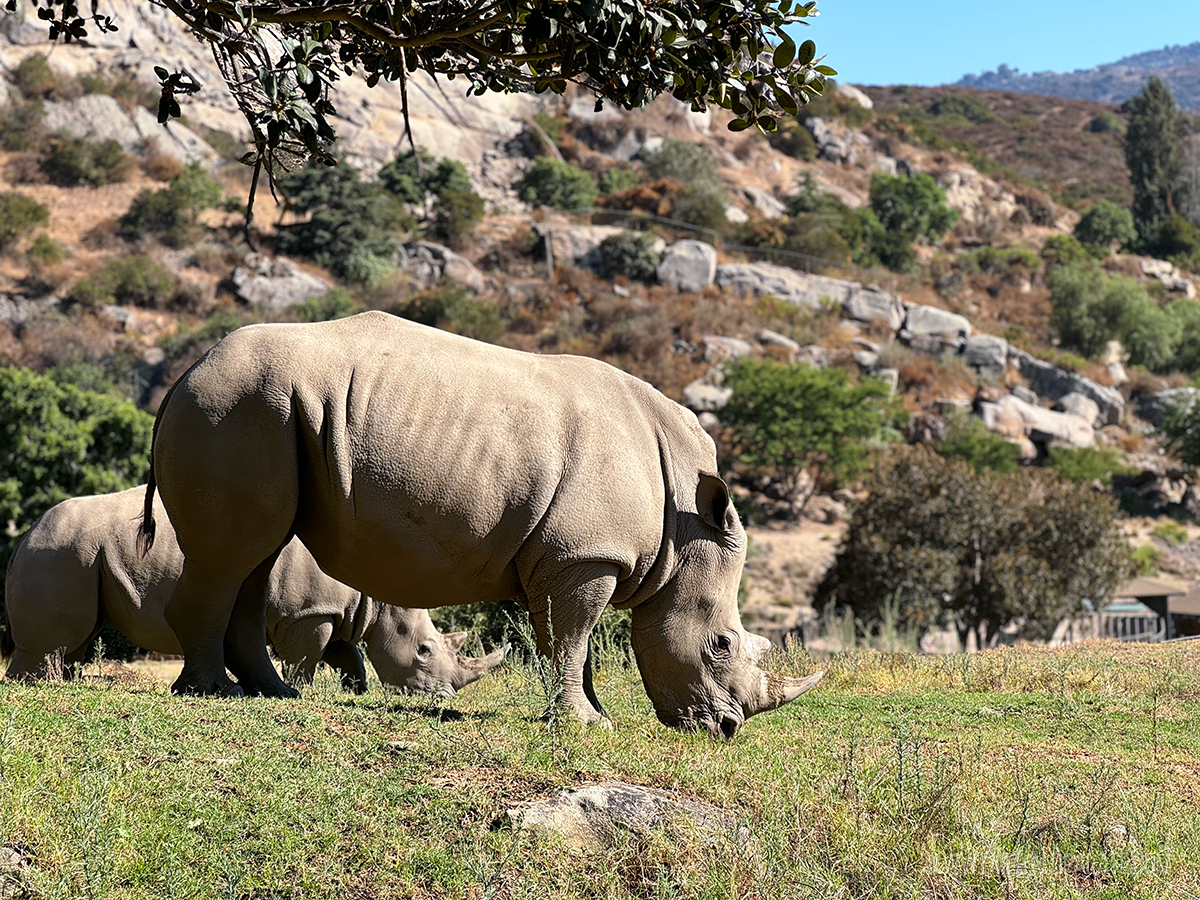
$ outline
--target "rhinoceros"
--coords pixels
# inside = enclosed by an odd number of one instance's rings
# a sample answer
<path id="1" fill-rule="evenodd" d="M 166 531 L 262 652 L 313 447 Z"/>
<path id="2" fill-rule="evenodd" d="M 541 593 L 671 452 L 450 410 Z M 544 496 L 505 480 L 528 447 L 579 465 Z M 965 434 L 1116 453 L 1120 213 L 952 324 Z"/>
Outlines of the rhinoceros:
<path id="1" fill-rule="evenodd" d="M 153 550 L 144 556 L 137 552 L 135 523 L 142 510 L 144 486 L 114 494 L 69 499 L 48 510 L 24 537 L 11 560 L 6 578 L 6 604 L 13 650 L 8 678 L 45 677 L 48 657 L 61 650 L 67 666 L 78 662 L 102 622 L 107 620 L 139 647 L 166 653 L 181 653 L 180 642 L 163 617 L 165 607 L 185 562 L 161 504 L 155 505 L 164 522 Z M 268 579 L 265 631 L 281 660 L 295 667 L 297 681 L 310 683 L 321 660 L 339 672 L 345 689 L 366 691 L 365 665 L 356 644 L 362 641 L 382 683 L 413 692 L 449 695 L 480 677 L 504 656 L 502 649 L 480 659 L 460 656 L 467 633 L 439 634 L 426 611 L 383 604 L 325 575 L 299 540 L 292 540 L 283 550 Z"/>
<path id="2" fill-rule="evenodd" d="M 527 604 L 540 652 L 549 657 L 560 678 L 559 708 L 587 723 L 608 724 L 590 679 L 589 636 L 606 606 L 631 609 L 633 649 L 645 688 L 663 724 L 730 737 L 749 717 L 794 699 L 818 682 L 820 673 L 801 679 L 770 675 L 757 665 L 771 644 L 741 627 L 736 595 L 746 552 L 746 536 L 717 470 L 715 446 L 694 415 L 646 383 L 597 360 L 565 355 L 538 355 L 492 346 L 374 311 L 331 322 L 251 325 L 228 335 L 175 383 L 158 411 L 140 540 L 152 546 L 155 524 L 152 500 L 157 485 L 187 562 L 165 612 L 184 649 L 186 665 L 172 689 L 181 693 L 290 695 L 266 656 L 262 627 L 266 577 L 283 547 L 297 535 L 329 575 L 389 604 L 430 607 L 515 597 Z"/>

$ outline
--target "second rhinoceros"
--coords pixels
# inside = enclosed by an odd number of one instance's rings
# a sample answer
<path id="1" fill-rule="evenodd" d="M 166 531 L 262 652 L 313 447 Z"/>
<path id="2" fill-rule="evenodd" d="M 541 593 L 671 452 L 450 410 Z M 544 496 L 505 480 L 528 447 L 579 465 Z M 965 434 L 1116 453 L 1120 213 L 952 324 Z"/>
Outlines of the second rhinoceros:
<path id="1" fill-rule="evenodd" d="M 157 509 L 165 524 L 152 551 L 144 556 L 137 550 L 134 523 L 142 509 L 145 487 L 119 493 L 66 500 L 47 511 L 23 538 L 9 565 L 6 582 L 6 605 L 13 651 L 8 678 L 36 678 L 45 676 L 49 658 L 60 652 L 67 666 L 77 663 L 103 621 L 108 621 L 137 646 L 165 653 L 181 653 L 180 643 L 164 617 L 164 609 L 183 569 L 184 559 L 160 504 Z M 298 539 L 286 545 L 269 575 L 265 629 L 280 659 L 294 667 L 298 681 L 309 683 L 322 660 L 339 672 L 345 689 L 366 691 L 366 671 L 357 644 L 361 641 L 382 682 L 411 692 L 450 695 L 479 677 L 503 658 L 503 650 L 478 659 L 460 656 L 467 633 L 440 634 L 425 611 L 383 604 L 325 575 Z"/>

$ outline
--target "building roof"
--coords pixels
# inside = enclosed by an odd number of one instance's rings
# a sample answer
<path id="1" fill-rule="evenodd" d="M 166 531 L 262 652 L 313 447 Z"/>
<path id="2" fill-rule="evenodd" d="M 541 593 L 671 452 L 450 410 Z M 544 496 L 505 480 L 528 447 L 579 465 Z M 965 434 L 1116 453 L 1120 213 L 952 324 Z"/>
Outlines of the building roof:
<path id="1" fill-rule="evenodd" d="M 1184 597 L 1171 597 L 1168 602 L 1169 612 L 1174 615 L 1200 616 L 1200 582 L 1191 583 L 1190 589 Z"/>
<path id="2" fill-rule="evenodd" d="M 1122 584 L 1114 593 L 1115 598 L 1131 598 L 1172 597 L 1189 594 L 1189 584 L 1185 582 L 1154 577 L 1138 577 Z"/>

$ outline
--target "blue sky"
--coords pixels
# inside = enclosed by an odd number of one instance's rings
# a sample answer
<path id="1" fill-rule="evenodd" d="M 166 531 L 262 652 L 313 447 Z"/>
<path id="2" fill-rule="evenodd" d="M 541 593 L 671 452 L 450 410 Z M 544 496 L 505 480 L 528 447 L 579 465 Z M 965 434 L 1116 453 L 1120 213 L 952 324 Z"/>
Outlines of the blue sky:
<path id="1" fill-rule="evenodd" d="M 938 84 L 956 81 L 964 74 L 992 70 L 1004 62 L 1023 71 L 1069 71 L 1114 61 L 1128 55 L 1174 44 L 1187 44 L 1200 40 L 1200 0 L 1145 0 L 1139 3 L 1100 3 L 1095 0 L 901 0 L 817 0 L 821 14 L 809 28 L 799 28 L 799 39 L 812 38 L 828 64 L 839 70 L 838 80 L 861 84 Z"/>

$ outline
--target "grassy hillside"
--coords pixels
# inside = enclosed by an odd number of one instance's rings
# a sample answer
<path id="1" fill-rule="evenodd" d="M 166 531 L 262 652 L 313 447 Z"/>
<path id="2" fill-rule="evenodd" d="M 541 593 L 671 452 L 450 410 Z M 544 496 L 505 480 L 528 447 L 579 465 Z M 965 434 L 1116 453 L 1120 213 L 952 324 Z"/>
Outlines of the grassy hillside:
<path id="1" fill-rule="evenodd" d="M 163 684 L 136 677 L 91 679 L 77 685 L 0 686 L 0 842 L 29 860 L 1 891 L 29 897 L 764 897 L 1186 897 L 1200 889 L 1200 817 L 1196 816 L 1200 719 L 1196 701 L 1200 646 L 1132 647 L 1100 644 L 1063 651 L 1020 649 L 944 658 L 864 653 L 834 658 L 823 686 L 790 707 L 755 719 L 728 745 L 658 726 L 635 673 L 609 665 L 597 685 L 615 720 L 612 732 L 541 723 L 544 695 L 535 672 L 517 667 L 484 680 L 446 708 L 374 691 L 361 698 L 342 696 L 326 676 L 300 702 L 187 700 L 169 697 Z M 504 813 L 516 803 L 564 788 L 615 779 L 667 788 L 729 808 L 755 835 L 747 846 L 623 836 L 609 850 L 569 854 L 553 841 L 513 832 Z M 775 667 L 799 672 L 815 666 L 802 652 L 775 659 Z"/>

